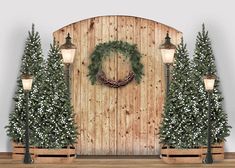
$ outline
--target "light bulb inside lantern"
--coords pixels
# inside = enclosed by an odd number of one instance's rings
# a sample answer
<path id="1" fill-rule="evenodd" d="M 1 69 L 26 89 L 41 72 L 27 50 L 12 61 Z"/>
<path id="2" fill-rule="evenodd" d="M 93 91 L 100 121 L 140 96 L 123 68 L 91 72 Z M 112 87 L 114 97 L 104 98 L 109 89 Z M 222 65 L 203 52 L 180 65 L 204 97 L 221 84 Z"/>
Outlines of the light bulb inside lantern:
<path id="1" fill-rule="evenodd" d="M 23 89 L 26 91 L 30 91 L 32 87 L 33 79 L 34 78 L 30 75 L 22 75 L 21 78 L 23 86 Z"/>

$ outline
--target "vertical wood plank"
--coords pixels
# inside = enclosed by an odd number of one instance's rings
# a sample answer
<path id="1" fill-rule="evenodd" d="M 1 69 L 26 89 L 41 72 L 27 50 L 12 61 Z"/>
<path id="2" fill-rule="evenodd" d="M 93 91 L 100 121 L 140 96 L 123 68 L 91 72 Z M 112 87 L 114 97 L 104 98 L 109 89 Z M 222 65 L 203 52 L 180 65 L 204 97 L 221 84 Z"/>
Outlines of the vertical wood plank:
<path id="1" fill-rule="evenodd" d="M 117 103 L 118 109 L 118 113 L 117 118 L 118 116 L 117 122 L 118 120 L 117 130 L 118 128 L 117 153 L 119 155 L 125 155 L 126 148 L 125 144 L 126 124 L 126 116 L 125 111 L 126 113 L 126 107 L 125 103 L 126 101 L 125 90 L 122 86 L 121 88 L 118 88 L 118 105 Z M 118 40 L 122 40 L 125 41 L 126 39 L 126 34 L 125 30 L 126 18 L 124 17 L 118 17 Z M 123 68 L 124 59 L 123 59 L 122 55 L 118 54 L 118 69 L 117 67 L 118 75 L 117 73 L 118 79 L 124 78 L 123 77 L 124 75 L 126 70 L 124 69 Z"/>
<path id="2" fill-rule="evenodd" d="M 117 126 L 116 128 L 117 106 L 117 89 L 113 88 L 110 88 L 109 93 L 110 91 L 109 100 L 109 112 L 110 116 L 109 123 L 109 154 L 112 155 L 116 155 L 116 150 L 117 146 L 116 141 L 117 135 L 116 137 Z M 110 16 L 109 19 L 109 40 L 112 41 L 117 40 L 117 16 Z M 114 55 L 109 60 L 109 74 L 111 79 L 116 80 L 117 80 L 117 54 L 113 53 Z"/>
<path id="3" fill-rule="evenodd" d="M 147 104 L 148 118 L 147 122 L 148 132 L 148 155 L 154 155 L 155 143 L 155 136 L 154 125 L 156 118 L 156 114 L 154 110 L 155 105 L 155 101 L 153 101 L 154 94 L 155 94 L 154 90 L 155 80 L 155 76 L 157 72 L 155 72 L 155 50 L 153 49 L 155 44 L 155 27 L 153 22 L 149 21 L 148 20 L 148 25 L 147 29 L 148 33 L 147 49 L 148 47 L 147 55 L 148 55 L 147 59 L 148 64 L 147 73 L 148 80 L 147 78 Z"/>
<path id="4" fill-rule="evenodd" d="M 80 38 L 81 44 L 81 64 L 80 66 L 82 78 L 81 83 L 81 106 L 80 110 L 81 114 L 81 155 L 87 155 L 88 153 L 88 111 L 88 100 L 87 89 L 88 81 L 86 77 L 87 73 L 88 73 L 87 69 L 88 63 L 88 46 L 87 48 L 88 42 L 88 38 L 87 34 L 88 28 L 88 20 L 85 20 L 81 22 L 81 40 Z"/>
<path id="5" fill-rule="evenodd" d="M 125 94 L 127 99 L 126 102 L 127 109 L 126 110 L 126 142 L 125 140 L 126 146 L 125 155 L 133 155 L 133 135 L 132 137 L 133 131 L 133 124 L 134 118 L 133 100 L 133 93 L 134 85 L 135 81 L 130 82 L 125 88 Z M 126 17 L 126 26 L 125 24 L 126 30 L 126 40 L 129 44 L 133 44 L 134 42 L 134 18 L 132 17 Z M 129 59 L 127 59 L 127 66 L 131 67 L 131 64 Z M 130 70 L 129 71 L 124 74 L 126 75 L 128 74 Z"/>
<path id="6" fill-rule="evenodd" d="M 147 20 L 141 19 L 141 32 L 140 30 L 141 36 L 141 52 L 143 57 L 142 62 L 144 66 L 144 74 L 145 74 L 142 79 L 141 86 L 141 99 L 140 118 L 141 122 L 140 141 L 140 149 L 143 155 L 147 155 L 148 154 L 147 143 L 148 138 L 147 129 L 148 129 L 147 126 L 148 113 L 147 108 L 147 92 L 148 74 L 148 61 L 147 56 L 148 58 L 147 51 L 148 53 L 147 42 L 147 38 L 148 34 L 147 27 L 148 25 Z"/>
<path id="7" fill-rule="evenodd" d="M 102 153 L 102 122 L 103 124 L 102 115 L 102 94 L 101 90 L 103 86 L 98 83 L 95 85 L 94 85 L 96 88 L 96 105 L 95 122 L 95 130 L 96 128 L 95 135 L 95 151 L 94 155 L 101 155 Z M 95 29 L 95 44 L 97 45 L 102 42 L 102 17 L 97 17 L 99 18 L 95 18 L 94 31 Z M 94 154 L 89 154 L 92 155 Z"/>
<path id="8" fill-rule="evenodd" d="M 155 149 L 155 153 L 159 153 L 160 152 L 159 143 L 159 134 L 158 136 L 159 130 L 159 126 L 161 121 L 160 121 L 162 113 L 162 108 L 160 99 L 164 99 L 161 97 L 165 96 L 163 90 L 162 82 L 165 81 L 164 78 L 164 69 L 160 51 L 159 48 L 159 46 L 163 43 L 162 38 L 165 36 L 161 36 L 161 25 L 157 23 L 155 23 L 155 63 L 155 76 L 154 74 L 155 80 L 155 89 L 154 87 L 155 93 L 154 100 L 156 105 L 155 106 L 156 119 L 157 121 L 155 123 L 155 142 L 156 146 Z"/>
<path id="9" fill-rule="evenodd" d="M 73 77 L 72 75 L 73 81 L 73 87 L 72 85 L 73 90 L 71 93 L 71 94 L 73 98 L 73 108 L 75 115 L 75 119 L 78 129 L 79 135 L 78 133 L 78 138 L 76 148 L 76 153 L 80 155 L 81 150 L 81 138 L 80 134 L 81 122 L 81 112 L 80 114 L 81 99 L 80 95 L 81 91 L 81 75 L 80 71 L 81 61 L 81 45 L 80 41 L 81 37 L 81 29 L 80 24 L 75 24 L 73 27 L 73 41 L 74 43 L 77 47 L 76 55 L 74 59 L 73 68 Z"/>
<path id="10" fill-rule="evenodd" d="M 102 115 L 103 119 L 102 126 L 103 131 L 102 132 L 102 154 L 104 155 L 108 155 L 109 153 L 109 121 L 110 103 L 109 94 L 110 88 L 104 85 L 103 84 L 101 88 L 102 94 Z M 102 20 L 102 42 L 109 42 L 109 17 L 104 17 Z M 102 67 L 104 71 L 107 76 L 110 76 L 110 63 L 109 65 L 111 55 L 107 58 L 104 60 L 103 61 Z"/>
<path id="11" fill-rule="evenodd" d="M 93 84 L 92 86 L 90 82 L 87 78 L 87 87 L 88 93 L 87 91 L 88 96 L 88 100 L 87 98 L 88 104 L 87 110 L 88 122 L 88 126 L 87 130 L 88 132 L 87 136 L 88 140 L 87 139 L 88 146 L 87 148 L 88 152 L 87 154 L 95 153 L 95 130 L 96 132 L 95 125 L 95 119 L 96 101 L 96 96 L 95 92 L 96 92 L 95 88 L 96 88 Z M 90 63 L 90 56 L 92 53 L 95 47 L 95 37 L 94 22 L 95 22 L 94 18 L 92 18 L 88 20 L 88 28 L 87 35 L 89 40 L 88 43 L 88 56 L 87 54 L 88 66 Z"/>
<path id="12" fill-rule="evenodd" d="M 141 151 L 140 150 L 140 130 L 141 132 L 140 126 L 141 122 L 140 121 L 140 111 L 141 99 L 140 95 L 141 89 L 141 84 L 134 83 L 133 94 L 133 111 L 134 113 L 133 118 L 134 116 L 133 125 L 133 146 L 132 144 L 133 151 L 133 155 L 140 155 Z M 134 43 L 137 44 L 137 47 L 140 52 L 141 52 L 141 38 L 140 34 L 141 26 L 141 19 L 136 17 L 135 19 L 134 17 Z M 142 59 L 141 57 L 141 63 L 142 61 L 143 57 Z"/>

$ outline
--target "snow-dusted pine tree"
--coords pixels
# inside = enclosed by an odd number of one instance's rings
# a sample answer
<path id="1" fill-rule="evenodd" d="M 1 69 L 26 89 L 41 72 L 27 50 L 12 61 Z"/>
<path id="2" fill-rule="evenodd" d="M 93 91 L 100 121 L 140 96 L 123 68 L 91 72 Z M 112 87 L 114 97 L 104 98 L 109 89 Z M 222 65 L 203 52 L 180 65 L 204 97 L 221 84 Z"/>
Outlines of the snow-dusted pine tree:
<path id="1" fill-rule="evenodd" d="M 181 43 L 177 47 L 175 55 L 175 60 L 172 72 L 172 75 L 169 92 L 166 98 L 166 102 L 164 107 L 164 111 L 163 118 L 160 128 L 160 143 L 171 146 L 177 148 L 192 148 L 198 145 L 197 143 L 198 133 L 196 130 L 198 125 L 196 123 L 198 110 L 196 104 L 195 91 L 196 89 L 192 79 L 192 70 L 188 52 L 182 38 Z"/>
<path id="2" fill-rule="evenodd" d="M 207 145 L 207 138 L 208 118 L 207 113 L 208 115 L 208 97 L 203 81 L 203 77 L 208 73 L 209 67 L 211 72 L 211 73 L 217 76 L 216 82 L 215 83 L 215 87 L 212 94 L 210 103 L 211 109 L 211 137 L 212 135 L 211 142 L 212 144 L 221 142 L 225 140 L 225 137 L 229 136 L 230 132 L 230 127 L 228 124 L 227 114 L 223 111 L 223 99 L 222 94 L 220 90 L 220 82 L 216 68 L 215 59 L 214 57 L 210 39 L 208 35 L 208 31 L 205 30 L 205 27 L 203 23 L 202 27 L 202 31 L 198 33 L 196 43 L 193 60 L 193 77 L 192 75 L 193 82 L 196 86 L 197 92 L 194 93 L 197 98 L 197 102 L 199 110 L 197 121 L 199 134 L 200 135 L 197 140 L 199 144 L 203 145 Z"/>
<path id="3" fill-rule="evenodd" d="M 58 44 L 57 45 L 54 40 L 54 44 L 50 46 L 50 50 L 48 56 L 46 70 L 46 76 L 44 82 L 43 95 L 41 100 L 44 108 L 41 114 L 41 126 L 39 131 L 40 133 L 40 141 L 38 141 L 37 146 L 45 148 L 61 148 L 66 146 L 75 144 L 77 137 L 77 129 L 71 104 L 70 97 L 69 89 L 66 83 L 64 73 L 64 67 Z"/>
<path id="4" fill-rule="evenodd" d="M 39 98 L 42 94 L 42 89 L 44 78 L 44 63 L 39 33 L 35 31 L 33 24 L 32 26 L 32 30 L 28 33 L 28 37 L 26 41 L 24 52 L 22 59 L 22 62 L 19 76 L 17 79 L 17 89 L 15 95 L 13 99 L 15 103 L 14 110 L 10 114 L 9 119 L 9 123 L 6 127 L 7 135 L 15 142 L 20 143 L 24 143 L 25 139 L 26 109 L 26 101 L 20 76 L 23 74 L 29 74 L 33 75 L 33 82 L 32 89 L 29 93 L 29 130 L 30 138 L 29 140 L 31 145 L 37 144 L 38 138 L 38 128 L 40 125 L 40 117 L 38 113 L 41 108 L 41 101 Z"/>

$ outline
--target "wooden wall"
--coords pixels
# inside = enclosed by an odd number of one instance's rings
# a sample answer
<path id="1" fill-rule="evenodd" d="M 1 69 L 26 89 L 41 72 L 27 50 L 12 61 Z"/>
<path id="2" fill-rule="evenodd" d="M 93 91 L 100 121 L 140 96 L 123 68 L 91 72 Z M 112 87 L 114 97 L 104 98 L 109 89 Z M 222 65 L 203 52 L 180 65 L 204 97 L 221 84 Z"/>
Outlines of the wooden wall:
<path id="1" fill-rule="evenodd" d="M 162 62 L 159 49 L 159 45 L 163 43 L 167 30 L 172 38 L 172 43 L 176 44 L 180 42 L 181 32 L 167 26 L 151 20 L 136 17 L 124 16 L 101 16 L 77 22 L 64 27 L 54 32 L 54 36 L 62 45 L 65 41 L 65 38 L 68 32 L 72 35 L 73 42 L 78 48 L 74 62 L 71 68 L 71 95 L 80 135 L 78 136 L 77 153 L 81 155 L 154 155 L 159 154 L 159 139 L 157 135 L 163 107 L 165 90 L 164 66 Z M 138 49 L 143 56 L 141 60 L 144 66 L 144 76 L 139 86 L 134 80 L 125 87 L 117 88 L 111 88 L 100 84 L 92 85 L 87 76 L 90 61 L 89 57 L 97 44 L 114 40 L 119 40 L 126 41 L 132 44 L 137 44 Z M 105 72 L 108 77 L 114 79 L 121 79 L 127 75 L 130 69 L 129 60 L 125 60 L 123 56 L 119 54 L 114 54 L 105 60 L 103 66 Z"/>

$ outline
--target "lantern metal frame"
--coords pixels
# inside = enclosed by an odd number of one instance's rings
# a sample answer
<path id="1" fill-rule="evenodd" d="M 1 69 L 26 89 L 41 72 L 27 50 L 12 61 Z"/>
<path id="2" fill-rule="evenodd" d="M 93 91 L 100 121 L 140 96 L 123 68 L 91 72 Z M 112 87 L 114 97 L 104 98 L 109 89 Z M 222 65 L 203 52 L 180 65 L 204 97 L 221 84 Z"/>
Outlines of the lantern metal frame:
<path id="1" fill-rule="evenodd" d="M 78 48 L 72 43 L 72 38 L 70 37 L 70 33 L 68 33 L 66 39 L 65 43 L 62 45 L 60 47 L 61 53 L 63 49 L 64 50 L 72 50 L 70 49 L 75 50 Z M 67 55 L 63 55 L 62 53 L 63 62 L 66 64 L 72 64 L 74 59 L 75 54 L 74 52 L 74 55 L 70 55 L 71 58 L 69 59 L 65 58 L 67 57 Z M 65 61 L 67 60 L 71 60 L 69 62 Z"/>
<path id="2" fill-rule="evenodd" d="M 25 85 L 25 81 L 23 80 L 33 80 L 33 76 L 28 74 L 24 74 L 20 76 L 22 77 L 21 78 L 23 87 L 25 93 L 26 101 L 26 117 L 25 134 L 25 145 L 24 162 L 26 164 L 31 164 L 32 162 L 31 156 L 29 150 L 29 113 L 28 115 L 29 111 L 29 104 L 28 106 L 29 93 L 32 87 L 32 82 L 34 81 L 30 81 L 31 86 L 28 86 L 28 89 Z"/>
<path id="3" fill-rule="evenodd" d="M 159 49 L 162 50 L 174 50 L 174 53 L 173 54 L 170 62 L 165 62 L 165 60 L 168 60 L 164 58 L 167 56 L 162 53 L 164 52 L 161 52 L 163 63 L 165 64 L 166 70 L 166 96 L 167 96 L 169 92 L 170 78 L 170 66 L 173 64 L 174 60 L 174 56 L 176 48 L 176 46 L 175 45 L 171 43 L 171 38 L 169 37 L 169 33 L 168 31 L 165 38 L 165 41 L 162 45 L 161 44 Z"/>
<path id="4" fill-rule="evenodd" d="M 216 75 L 211 74 L 210 68 L 209 67 L 209 72 L 205 77 L 204 75 L 203 80 L 205 87 L 206 92 L 207 90 L 208 96 L 208 128 L 207 133 L 208 131 L 207 136 L 207 150 L 206 157 L 204 161 L 205 164 L 211 164 L 213 163 L 213 159 L 211 151 L 211 107 L 210 102 L 211 104 L 211 98 L 214 88 L 215 81 L 216 79 Z M 207 84 L 206 80 L 214 80 L 213 85 L 211 89 L 207 89 L 209 88 L 205 85 Z"/>
<path id="5" fill-rule="evenodd" d="M 72 55 L 69 56 L 73 59 L 69 59 L 69 60 L 73 60 L 68 62 L 64 60 L 68 60 L 68 59 L 64 58 L 67 56 L 62 54 L 63 63 L 65 64 L 65 76 L 68 89 L 70 92 L 70 76 L 69 78 L 70 74 L 69 76 L 70 72 L 70 66 L 73 62 L 74 61 L 75 53 L 77 48 L 72 42 L 72 38 L 70 37 L 70 33 L 68 33 L 66 39 L 65 37 L 66 41 L 63 45 L 60 46 L 61 53 L 63 49 L 64 50 L 69 50 L 73 49 L 75 50 L 74 55 L 70 56 Z"/>

